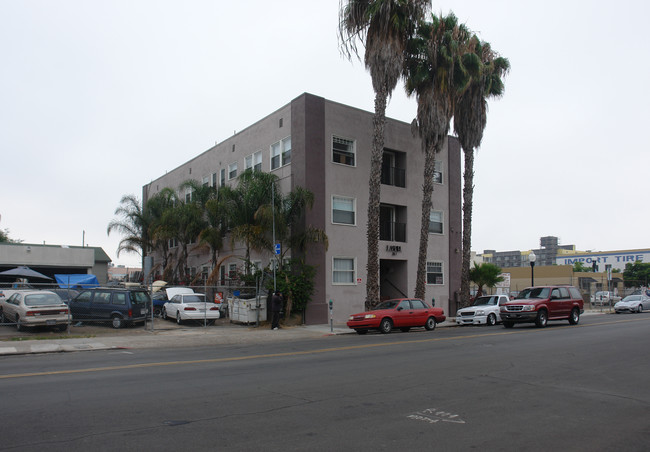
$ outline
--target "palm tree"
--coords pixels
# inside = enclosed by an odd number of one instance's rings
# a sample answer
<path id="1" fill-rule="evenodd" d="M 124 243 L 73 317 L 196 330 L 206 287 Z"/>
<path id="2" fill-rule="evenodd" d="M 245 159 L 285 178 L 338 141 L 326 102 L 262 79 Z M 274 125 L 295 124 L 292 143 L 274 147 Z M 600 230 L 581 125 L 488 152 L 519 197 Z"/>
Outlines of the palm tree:
<path id="1" fill-rule="evenodd" d="M 406 90 L 408 95 L 415 95 L 417 102 L 417 115 L 414 125 L 420 135 L 425 156 L 421 226 L 415 293 L 415 297 L 424 299 L 426 280 L 426 265 L 433 186 L 435 171 L 435 154 L 441 151 L 449 131 L 450 123 L 454 110 L 454 102 L 458 94 L 468 82 L 468 74 L 460 58 L 466 54 L 471 34 L 463 24 L 459 25 L 456 17 L 451 13 L 445 17 L 432 16 L 431 22 L 424 22 L 419 25 L 417 35 L 410 42 L 404 69 L 406 78 Z"/>
<path id="2" fill-rule="evenodd" d="M 328 238 L 324 231 L 309 225 L 304 225 L 304 215 L 307 209 L 311 209 L 314 201 L 314 196 L 312 192 L 301 187 L 297 187 L 285 195 L 276 194 L 275 212 L 270 205 L 262 206 L 257 213 L 256 218 L 262 222 L 269 231 L 272 221 L 274 226 L 276 242 L 281 244 L 280 269 L 282 269 L 285 256 L 291 251 L 291 256 L 295 258 L 297 253 L 304 254 L 309 244 L 323 244 L 326 250 L 328 246 Z M 294 295 L 288 277 L 285 272 L 287 288 L 285 310 L 288 318 L 291 314 Z"/>
<path id="3" fill-rule="evenodd" d="M 179 202 L 175 192 L 171 188 L 165 187 L 159 192 L 149 198 L 144 207 L 146 217 L 148 221 L 146 232 L 149 239 L 149 249 L 144 251 L 147 253 L 158 251 L 162 257 L 162 262 L 153 266 L 156 268 L 161 267 L 164 272 L 164 279 L 168 281 L 171 276 L 172 258 L 169 243 L 173 236 L 173 230 L 164 222 L 165 212 L 174 207 Z"/>
<path id="4" fill-rule="evenodd" d="M 250 249 L 260 251 L 269 249 L 273 246 L 269 238 L 264 224 L 255 217 L 260 207 L 271 204 L 273 186 L 278 178 L 273 174 L 247 169 L 238 178 L 237 188 L 223 187 L 218 191 L 224 198 L 224 207 L 228 213 L 228 223 L 231 235 L 231 248 L 237 240 L 243 242 L 245 246 L 245 257 L 246 273 L 250 275 Z"/>
<path id="5" fill-rule="evenodd" d="M 501 275 L 502 269 L 495 265 L 490 263 L 477 264 L 475 261 L 474 266 L 470 272 L 470 280 L 476 283 L 478 287 L 476 298 L 480 297 L 483 293 L 483 286 L 486 286 L 490 288 L 494 287 L 497 283 L 503 281 L 504 278 Z"/>
<path id="6" fill-rule="evenodd" d="M 369 70 L 375 95 L 375 113 L 373 119 L 373 136 L 369 182 L 368 220 L 367 229 L 368 257 L 365 308 L 370 308 L 379 302 L 379 230 L 381 171 L 384 143 L 385 113 L 388 96 L 392 93 L 401 74 L 407 42 L 415 30 L 417 24 L 424 16 L 431 5 L 425 0 L 341 0 L 340 9 L 339 35 L 343 52 L 350 59 L 353 53 L 358 56 L 356 45 L 358 40 L 362 42 L 366 49 L 364 58 L 365 66 Z"/>
<path id="7" fill-rule="evenodd" d="M 478 56 L 480 63 L 477 75 L 472 77 L 467 87 L 456 103 L 454 115 L 454 128 L 464 153 L 463 223 L 461 290 L 461 306 L 468 306 L 470 301 L 470 270 L 471 248 L 471 235 L 474 181 L 474 150 L 480 147 L 487 120 L 487 98 L 503 96 L 504 88 L 502 78 L 508 71 L 510 67 L 509 62 L 506 58 L 500 57 L 492 50 L 489 43 L 483 42 L 474 37 L 475 46 L 474 53 Z"/>
<path id="8" fill-rule="evenodd" d="M 194 243 L 205 226 L 206 222 L 203 216 L 203 211 L 198 203 L 191 202 L 179 202 L 174 208 L 166 210 L 163 216 L 163 222 L 173 236 L 178 242 L 180 254 L 176 263 L 176 273 L 179 279 L 185 282 L 189 281 L 189 275 L 187 275 L 187 261 L 189 254 L 189 244 Z"/>
<path id="9" fill-rule="evenodd" d="M 143 256 L 146 251 L 151 245 L 148 234 L 148 230 L 149 222 L 141 207 L 140 201 L 135 195 L 124 195 L 120 201 L 120 206 L 115 210 L 114 214 L 122 218 L 111 220 L 107 228 L 107 236 L 112 232 L 118 232 L 124 236 L 119 242 L 116 254 L 118 258 L 121 252 L 133 252 Z"/>

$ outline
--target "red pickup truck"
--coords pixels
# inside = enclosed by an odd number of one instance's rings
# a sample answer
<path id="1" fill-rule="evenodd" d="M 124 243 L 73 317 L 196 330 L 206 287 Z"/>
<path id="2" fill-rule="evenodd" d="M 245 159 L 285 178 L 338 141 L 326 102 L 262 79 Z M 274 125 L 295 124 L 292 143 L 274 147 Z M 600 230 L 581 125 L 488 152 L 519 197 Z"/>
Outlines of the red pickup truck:
<path id="1" fill-rule="evenodd" d="M 520 292 L 515 299 L 508 302 L 500 307 L 500 314 L 504 328 L 512 328 L 515 323 L 535 323 L 537 327 L 546 327 L 548 320 L 568 320 L 571 325 L 578 324 L 580 316 L 584 311 L 583 306 L 583 299 L 578 289 L 572 286 L 539 286 L 525 289 Z"/>

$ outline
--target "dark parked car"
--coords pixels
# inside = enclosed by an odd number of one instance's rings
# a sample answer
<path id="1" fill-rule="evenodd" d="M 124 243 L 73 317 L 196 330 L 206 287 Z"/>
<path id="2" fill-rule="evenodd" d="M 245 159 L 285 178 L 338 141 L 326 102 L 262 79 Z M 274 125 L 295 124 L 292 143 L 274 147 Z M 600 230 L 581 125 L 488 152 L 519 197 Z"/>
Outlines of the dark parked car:
<path id="1" fill-rule="evenodd" d="M 81 291 L 78 296 L 69 301 L 69 305 L 72 316 L 75 321 L 110 321 L 113 328 L 119 328 L 136 323 L 144 323 L 151 301 L 149 294 L 146 289 L 138 288 L 93 288 Z"/>

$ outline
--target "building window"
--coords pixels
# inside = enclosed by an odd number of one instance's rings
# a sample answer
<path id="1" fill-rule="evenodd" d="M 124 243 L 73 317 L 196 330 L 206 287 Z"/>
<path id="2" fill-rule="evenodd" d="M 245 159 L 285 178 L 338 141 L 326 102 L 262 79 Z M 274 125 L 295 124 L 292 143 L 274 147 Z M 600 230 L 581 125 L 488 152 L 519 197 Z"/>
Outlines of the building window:
<path id="1" fill-rule="evenodd" d="M 212 173 L 211 178 L 211 186 L 215 188 L 217 187 L 217 173 Z"/>
<path id="2" fill-rule="evenodd" d="M 187 188 L 185 194 L 185 201 L 186 203 L 190 203 L 192 199 L 192 190 L 191 188 Z"/>
<path id="3" fill-rule="evenodd" d="M 437 159 L 434 163 L 434 174 L 433 179 L 434 183 L 442 184 L 443 182 L 443 162 Z"/>
<path id="4" fill-rule="evenodd" d="M 351 198 L 336 196 L 332 196 L 332 222 L 338 224 L 356 225 L 355 204 L 355 199 Z"/>
<path id="5" fill-rule="evenodd" d="M 237 274 L 237 264 L 233 263 L 231 264 L 229 264 L 229 273 L 228 275 L 230 279 L 232 279 L 236 278 Z"/>
<path id="6" fill-rule="evenodd" d="M 426 262 L 427 275 L 426 273 L 427 280 L 427 284 L 432 285 L 443 285 L 444 283 L 443 266 L 442 262 Z"/>
<path id="7" fill-rule="evenodd" d="M 226 178 L 225 168 L 222 168 L 220 171 L 220 186 L 223 187 L 225 186 Z"/>
<path id="8" fill-rule="evenodd" d="M 254 171 L 262 171 L 262 151 L 257 151 L 253 156 L 253 167 Z"/>
<path id="9" fill-rule="evenodd" d="M 203 177 L 202 181 L 202 185 L 204 186 L 208 186 L 210 181 L 210 178 L 206 176 L 207 177 Z"/>
<path id="10" fill-rule="evenodd" d="M 237 177 L 237 172 L 238 166 L 237 162 L 235 162 L 228 165 L 228 180 L 231 180 Z"/>
<path id="11" fill-rule="evenodd" d="M 332 162 L 337 163 L 353 166 L 355 166 L 355 153 L 356 155 L 355 146 L 355 141 L 341 138 L 334 136 L 332 139 Z"/>
<path id="12" fill-rule="evenodd" d="M 355 258 L 338 258 L 334 257 L 333 260 L 333 269 L 332 273 L 333 277 L 333 284 L 355 284 Z"/>
<path id="13" fill-rule="evenodd" d="M 262 151 L 259 151 L 250 155 L 245 158 L 245 169 L 252 169 L 255 171 L 261 171 L 262 161 Z"/>
<path id="14" fill-rule="evenodd" d="M 271 170 L 274 170 L 291 162 L 291 137 L 288 137 L 271 145 Z"/>
<path id="15" fill-rule="evenodd" d="M 440 211 L 431 211 L 430 216 L 429 229 L 429 233 L 433 233 L 442 234 L 443 232 L 443 213 Z"/>

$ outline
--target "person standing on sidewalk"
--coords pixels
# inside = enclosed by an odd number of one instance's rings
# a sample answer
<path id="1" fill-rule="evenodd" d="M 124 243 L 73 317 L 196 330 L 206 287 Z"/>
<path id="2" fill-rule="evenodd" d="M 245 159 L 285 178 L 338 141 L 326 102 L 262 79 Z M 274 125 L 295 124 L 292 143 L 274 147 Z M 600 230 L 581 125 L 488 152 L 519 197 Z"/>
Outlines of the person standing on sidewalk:
<path id="1" fill-rule="evenodd" d="M 279 328 L 280 313 L 281 313 L 283 306 L 283 299 L 282 295 L 280 291 L 276 291 L 273 295 L 271 300 L 272 316 L 272 330 L 278 330 Z"/>

